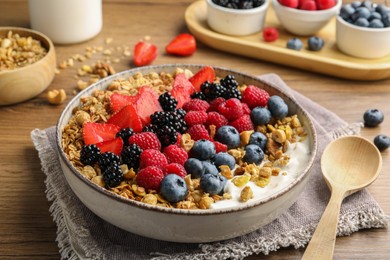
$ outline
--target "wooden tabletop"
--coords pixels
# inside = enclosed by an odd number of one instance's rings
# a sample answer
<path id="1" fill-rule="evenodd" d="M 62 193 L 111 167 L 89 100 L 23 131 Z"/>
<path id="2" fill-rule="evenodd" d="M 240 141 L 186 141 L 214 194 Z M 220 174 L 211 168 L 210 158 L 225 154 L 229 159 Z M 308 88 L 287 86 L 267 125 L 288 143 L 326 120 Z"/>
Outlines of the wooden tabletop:
<path id="1" fill-rule="evenodd" d="M 153 64 L 182 63 L 208 64 L 233 68 L 249 74 L 258 75 L 272 72 L 278 74 L 291 87 L 335 113 L 349 123 L 361 122 L 364 111 L 370 108 L 378 108 L 384 112 L 385 120 L 378 128 L 362 129 L 362 136 L 372 140 L 378 134 L 390 135 L 390 80 L 368 82 L 344 80 L 238 56 L 212 49 L 199 42 L 197 52 L 191 57 L 181 58 L 165 55 L 164 46 L 176 35 L 187 30 L 184 19 L 184 11 L 191 4 L 192 0 L 133 0 L 112 0 L 103 2 L 104 28 L 96 38 L 84 43 L 65 46 L 56 46 L 57 60 L 59 64 L 77 54 L 85 54 L 85 47 L 100 46 L 113 49 L 110 59 L 120 58 L 119 62 L 111 64 L 116 71 L 120 71 L 132 68 L 131 57 L 125 57 L 118 49 L 127 48 L 132 49 L 136 42 L 147 37 L 159 47 L 159 55 Z M 54 125 L 66 103 L 77 93 L 76 82 L 77 69 L 84 64 L 93 64 L 98 59 L 105 59 L 101 51 L 84 62 L 75 61 L 73 67 L 61 70 L 47 90 L 65 89 L 67 98 L 64 104 L 56 106 L 50 105 L 46 99 L 46 91 L 35 98 L 20 104 L 0 108 L 0 259 L 60 259 L 56 242 L 56 227 L 49 212 L 50 205 L 45 196 L 44 174 L 41 170 L 40 162 L 30 138 L 30 132 L 36 128 L 44 129 Z M 357 232 L 350 236 L 337 238 L 334 259 L 390 259 L 390 231 L 386 229 L 371 229 Z M 28 2 L 24 0 L 0 0 L 0 26 L 12 26 L 29 27 Z M 386 214 L 390 215 L 390 150 L 383 152 L 383 167 L 379 178 L 368 189 L 380 205 Z M 266 256 L 262 255 L 250 257 L 250 259 L 300 259 L 305 249 L 286 248 L 273 252 Z M 112 41 L 108 46 L 106 42 L 109 37 Z"/>

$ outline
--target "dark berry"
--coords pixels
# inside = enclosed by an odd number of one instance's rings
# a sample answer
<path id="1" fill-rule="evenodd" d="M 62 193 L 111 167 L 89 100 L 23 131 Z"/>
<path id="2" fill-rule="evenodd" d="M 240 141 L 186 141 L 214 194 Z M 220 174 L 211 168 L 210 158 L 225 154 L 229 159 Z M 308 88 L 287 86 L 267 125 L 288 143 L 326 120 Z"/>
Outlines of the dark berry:
<path id="1" fill-rule="evenodd" d="M 123 173 L 119 164 L 114 163 L 107 167 L 103 172 L 103 179 L 106 186 L 110 188 L 118 186 L 122 181 L 123 179 Z"/>
<path id="2" fill-rule="evenodd" d="M 189 153 L 190 157 L 199 159 L 200 160 L 207 160 L 212 158 L 216 153 L 216 149 L 214 143 L 211 142 L 211 141 L 203 139 L 196 141 L 195 142 Z"/>
<path id="3" fill-rule="evenodd" d="M 227 165 L 232 171 L 234 168 L 236 163 L 235 158 L 231 155 L 225 152 L 221 152 L 217 154 L 216 154 L 213 159 L 214 164 L 219 170 L 219 166 L 223 165 Z"/>
<path id="4" fill-rule="evenodd" d="M 177 142 L 178 134 L 174 127 L 172 127 L 165 125 L 157 130 L 157 133 L 156 133 L 163 147 L 170 146 L 168 145 L 174 144 Z"/>
<path id="5" fill-rule="evenodd" d="M 227 145 L 228 149 L 231 149 L 236 148 L 239 146 L 240 142 L 240 137 L 239 133 L 236 128 L 235 128 L 232 126 L 223 126 L 218 129 L 216 134 L 215 136 L 215 140 L 226 145 Z"/>
<path id="6" fill-rule="evenodd" d="M 356 8 L 355 12 L 353 13 L 351 17 L 354 22 L 355 20 L 355 22 L 360 18 L 368 19 L 370 17 L 371 13 L 369 9 L 365 7 L 361 6 L 361 7 Z"/>
<path id="7" fill-rule="evenodd" d="M 111 152 L 106 152 L 102 154 L 101 155 L 98 160 L 98 163 L 101 169 L 103 169 L 103 170 L 109 167 L 110 165 L 117 164 L 119 165 L 121 161 L 119 156 Z"/>
<path id="8" fill-rule="evenodd" d="M 129 146 L 125 146 L 121 153 L 122 162 L 125 164 L 127 164 L 129 168 L 137 169 L 139 166 L 140 160 L 140 156 L 143 150 L 137 145 L 135 144 L 130 144 Z"/>
<path id="9" fill-rule="evenodd" d="M 254 125 L 263 125 L 268 124 L 271 119 L 271 113 L 267 108 L 263 107 L 255 107 L 251 112 L 250 116 L 252 121 Z"/>
<path id="10" fill-rule="evenodd" d="M 134 134 L 134 132 L 132 128 L 124 128 L 120 130 L 116 135 L 116 137 L 121 137 L 124 143 L 124 146 L 127 146 L 129 144 L 128 141 L 130 137 Z"/>
<path id="11" fill-rule="evenodd" d="M 158 128 L 156 125 L 150 124 L 148 125 L 147 125 L 143 127 L 142 132 L 149 132 L 156 133 Z"/>
<path id="12" fill-rule="evenodd" d="M 296 50 L 298 51 L 302 49 L 303 45 L 302 41 L 300 39 L 296 38 L 291 38 L 293 39 L 289 39 L 286 46 L 289 49 Z"/>
<path id="13" fill-rule="evenodd" d="M 202 163 L 204 170 L 204 174 L 209 174 L 218 175 L 219 173 L 219 171 L 215 165 L 208 161 L 202 161 Z"/>
<path id="14" fill-rule="evenodd" d="M 288 114 L 288 107 L 287 105 L 281 97 L 274 95 L 275 96 L 271 96 L 268 101 L 268 108 L 270 111 L 272 116 L 276 118 L 277 119 L 281 119 L 287 116 Z"/>
<path id="15" fill-rule="evenodd" d="M 256 164 L 260 164 L 264 158 L 264 152 L 258 145 L 250 144 L 245 147 L 245 154 L 243 158 L 243 161 L 249 164 L 253 163 Z"/>
<path id="16" fill-rule="evenodd" d="M 190 158 L 185 162 L 184 166 L 187 173 L 190 174 L 192 178 L 199 178 L 203 175 L 204 171 L 204 167 L 201 161 L 195 158 Z"/>
<path id="17" fill-rule="evenodd" d="M 379 135 L 374 138 L 374 143 L 376 147 L 377 147 L 379 151 L 383 151 L 390 147 L 390 137 L 389 137 L 385 135 Z"/>
<path id="18" fill-rule="evenodd" d="M 206 97 L 203 92 L 196 92 L 192 94 L 191 93 L 191 98 L 194 99 L 206 100 Z"/>
<path id="19" fill-rule="evenodd" d="M 175 110 L 178 102 L 169 92 L 164 92 L 166 93 L 161 94 L 158 99 L 161 106 L 164 111 L 171 111 Z"/>
<path id="20" fill-rule="evenodd" d="M 342 6 L 340 10 L 340 16 L 345 20 L 351 19 L 350 18 L 355 11 L 355 9 L 351 4 L 347 4 L 343 6 Z"/>
<path id="21" fill-rule="evenodd" d="M 371 127 L 375 127 L 382 123 L 384 119 L 384 115 L 380 110 L 376 109 L 369 109 L 364 113 L 363 117 L 365 126 Z"/>
<path id="22" fill-rule="evenodd" d="M 313 36 L 308 39 L 308 49 L 312 51 L 319 51 L 323 48 L 324 44 L 324 40 L 322 38 L 315 36 Z"/>
<path id="23" fill-rule="evenodd" d="M 259 132 L 253 132 L 250 137 L 248 145 L 249 144 L 253 144 L 257 145 L 264 151 L 266 150 L 266 146 L 268 139 L 263 133 Z"/>
<path id="24" fill-rule="evenodd" d="M 359 17 L 359 19 L 358 17 L 354 23 L 354 25 L 356 25 L 362 27 L 367 27 L 369 26 L 369 22 L 366 18 L 362 17 Z"/>
<path id="25" fill-rule="evenodd" d="M 265 1 L 263 0 L 212 0 L 213 3 L 220 6 L 232 9 L 250 9 L 258 7 L 262 5 Z"/>
<path id="26" fill-rule="evenodd" d="M 203 174 L 200 180 L 200 186 L 204 192 L 211 194 L 209 195 L 214 195 L 223 193 L 226 182 L 226 178 L 224 176 L 220 175 L 208 174 Z"/>
<path id="27" fill-rule="evenodd" d="M 211 101 L 219 97 L 224 97 L 226 90 L 226 88 L 220 84 L 216 83 L 210 83 L 208 80 L 201 85 L 201 90 L 204 94 L 207 100 Z"/>
<path id="28" fill-rule="evenodd" d="M 100 156 L 101 155 L 100 150 L 96 145 L 92 144 L 90 145 L 86 145 L 82 147 L 80 154 L 80 161 L 85 165 L 92 165 L 97 162 Z"/>
<path id="29" fill-rule="evenodd" d="M 181 177 L 176 174 L 169 174 L 165 176 L 161 182 L 160 189 L 160 194 L 167 200 L 172 203 L 175 203 L 185 199 L 187 195 L 188 191 L 188 189 L 185 181 Z"/>
<path id="30" fill-rule="evenodd" d="M 371 20 L 368 27 L 373 28 L 384 28 L 384 26 L 383 22 L 379 19 L 375 19 Z"/>
<path id="31" fill-rule="evenodd" d="M 226 88 L 233 88 L 237 89 L 238 85 L 238 83 L 233 75 L 228 75 L 226 76 L 222 79 L 220 80 L 220 84 Z"/>

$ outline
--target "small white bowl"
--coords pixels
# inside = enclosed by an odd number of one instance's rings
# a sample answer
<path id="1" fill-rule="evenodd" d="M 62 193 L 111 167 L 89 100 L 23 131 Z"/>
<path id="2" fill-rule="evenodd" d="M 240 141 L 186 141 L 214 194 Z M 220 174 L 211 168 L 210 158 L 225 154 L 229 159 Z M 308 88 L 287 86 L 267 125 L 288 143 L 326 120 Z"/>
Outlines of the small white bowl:
<path id="1" fill-rule="evenodd" d="M 277 17 L 282 26 L 288 31 L 293 34 L 303 36 L 307 36 L 316 34 L 320 30 L 327 25 L 332 18 L 337 15 L 342 4 L 342 0 L 338 0 L 335 6 L 329 9 L 323 10 L 317 10 L 313 11 L 303 10 L 287 7 L 282 5 L 277 0 L 273 0 L 272 4 Z"/>
<path id="2" fill-rule="evenodd" d="M 261 6 L 251 9 L 232 9 L 219 6 L 212 2 L 212 0 L 207 0 L 208 12 L 207 17 L 207 21 L 209 25 L 214 31 L 225 34 L 230 35 L 237 36 L 241 36 L 253 34 L 261 31 L 263 27 L 267 9 L 268 9 L 269 3 L 270 0 L 266 0 Z"/>
<path id="3" fill-rule="evenodd" d="M 379 58 L 383 57 L 390 54 L 390 27 L 384 28 L 370 28 L 360 27 L 349 23 L 344 20 L 338 15 L 336 26 L 336 40 L 337 46 L 339 50 L 348 55 L 360 58 L 370 59 Z"/>

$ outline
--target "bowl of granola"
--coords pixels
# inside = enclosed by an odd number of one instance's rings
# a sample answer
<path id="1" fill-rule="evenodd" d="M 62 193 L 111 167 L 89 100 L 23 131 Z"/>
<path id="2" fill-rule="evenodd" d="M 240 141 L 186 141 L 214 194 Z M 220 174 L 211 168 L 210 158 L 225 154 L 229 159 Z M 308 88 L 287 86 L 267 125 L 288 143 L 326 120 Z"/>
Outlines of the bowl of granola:
<path id="1" fill-rule="evenodd" d="M 81 92 L 70 101 L 59 118 L 56 135 L 61 167 L 70 186 L 81 201 L 93 212 L 106 221 L 127 231 L 150 238 L 176 242 L 207 242 L 223 240 L 249 233 L 270 222 L 289 208 L 295 201 L 306 185 L 317 149 L 316 133 L 312 121 L 305 110 L 285 93 L 255 77 L 224 68 L 182 64 L 141 67 L 118 73 L 101 80 Z"/>
<path id="2" fill-rule="evenodd" d="M 0 27 L 0 105 L 9 105 L 25 101 L 34 97 L 44 91 L 49 85 L 55 76 L 56 62 L 56 58 L 54 46 L 50 39 L 39 32 L 25 28 L 13 27 Z"/>

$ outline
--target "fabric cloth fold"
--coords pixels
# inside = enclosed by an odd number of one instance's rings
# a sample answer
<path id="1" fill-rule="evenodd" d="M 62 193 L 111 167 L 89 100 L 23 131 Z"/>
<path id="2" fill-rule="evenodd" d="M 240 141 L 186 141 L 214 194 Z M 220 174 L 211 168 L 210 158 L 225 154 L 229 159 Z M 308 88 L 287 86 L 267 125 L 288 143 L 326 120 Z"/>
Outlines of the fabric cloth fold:
<path id="1" fill-rule="evenodd" d="M 358 135 L 363 124 L 359 123 L 349 125 L 336 115 L 288 87 L 276 74 L 268 74 L 259 77 L 266 83 L 279 89 L 294 99 L 309 113 L 317 131 L 318 139 L 318 151 L 307 186 L 294 204 L 281 216 L 269 224 L 255 231 L 243 236 L 223 241 L 204 244 L 185 244 L 161 241 L 142 237 L 122 230 L 106 222 L 95 215 L 80 202 L 67 183 L 60 167 L 55 140 L 55 126 L 44 130 L 34 129 L 31 134 L 33 142 L 39 154 L 43 171 L 46 175 L 46 186 L 47 198 L 52 203 L 50 211 L 57 226 L 57 241 L 62 259 L 180 259 L 240 259 L 253 254 L 267 254 L 282 247 L 293 246 L 297 248 L 305 246 L 309 240 L 326 206 L 330 196 L 330 192 L 323 179 L 320 167 L 320 157 L 324 149 L 329 142 L 341 136 L 350 135 Z M 341 236 L 348 235 L 361 229 L 387 227 L 389 219 L 367 190 L 363 190 L 346 198 L 343 202 L 340 214 L 337 235 Z"/>

